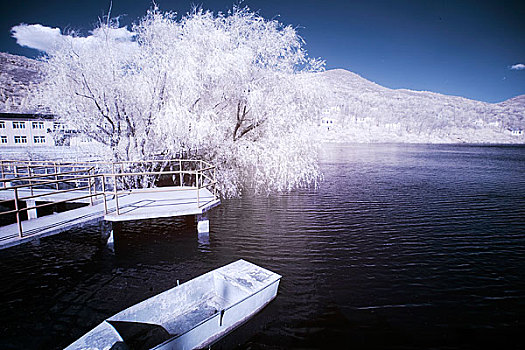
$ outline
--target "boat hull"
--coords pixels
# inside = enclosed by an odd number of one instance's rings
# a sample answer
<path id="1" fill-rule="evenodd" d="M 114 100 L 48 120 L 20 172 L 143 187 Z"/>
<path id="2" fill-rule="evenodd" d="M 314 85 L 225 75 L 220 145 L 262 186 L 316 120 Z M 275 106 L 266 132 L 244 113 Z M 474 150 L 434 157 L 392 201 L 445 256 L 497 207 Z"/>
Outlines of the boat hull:
<path id="1" fill-rule="evenodd" d="M 262 309 L 276 297 L 279 284 L 278 280 L 256 294 L 253 295 L 223 311 L 216 314 L 185 334 L 169 340 L 152 349 L 161 350 L 186 350 L 203 348 L 211 344 L 227 334 L 247 321 Z"/>
<path id="2" fill-rule="evenodd" d="M 124 345 L 136 349 L 172 349 L 185 350 L 202 348 L 211 344 L 246 321 L 276 297 L 281 276 L 244 260 L 239 260 L 230 264 L 209 272 L 130 307 L 107 319 L 68 347 L 65 350 L 86 349 L 114 349 L 115 344 Z"/>

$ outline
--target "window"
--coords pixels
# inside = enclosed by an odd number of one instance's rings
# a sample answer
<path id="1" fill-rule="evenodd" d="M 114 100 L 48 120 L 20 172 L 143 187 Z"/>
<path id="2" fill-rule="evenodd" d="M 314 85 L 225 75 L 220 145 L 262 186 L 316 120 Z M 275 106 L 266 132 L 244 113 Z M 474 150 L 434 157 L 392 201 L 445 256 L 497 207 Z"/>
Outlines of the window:
<path id="1" fill-rule="evenodd" d="M 12 122 L 13 128 L 14 129 L 25 129 L 25 122 L 21 121 L 14 121 Z"/>
<path id="2" fill-rule="evenodd" d="M 7 136 L 0 136 L 0 143 L 4 144 L 8 143 L 8 141 Z"/>
<path id="3" fill-rule="evenodd" d="M 37 144 L 45 143 L 45 136 L 34 136 L 34 143 Z"/>
<path id="4" fill-rule="evenodd" d="M 0 129 L 4 129 L 5 127 L 5 122 L 4 121 L 0 121 Z"/>
<path id="5" fill-rule="evenodd" d="M 27 143 L 27 137 L 25 136 L 14 136 L 14 143 L 17 144 Z"/>
<path id="6" fill-rule="evenodd" d="M 36 122 L 32 122 L 32 128 L 35 129 L 44 129 L 44 122 L 42 121 L 38 121 Z"/>

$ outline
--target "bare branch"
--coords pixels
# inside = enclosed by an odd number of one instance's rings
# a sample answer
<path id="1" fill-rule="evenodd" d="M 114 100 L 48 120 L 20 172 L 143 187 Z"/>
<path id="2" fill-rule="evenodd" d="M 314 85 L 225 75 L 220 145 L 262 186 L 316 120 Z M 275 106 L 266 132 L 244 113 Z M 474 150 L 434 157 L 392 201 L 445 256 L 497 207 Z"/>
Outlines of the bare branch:
<path id="1" fill-rule="evenodd" d="M 250 125 L 243 130 L 239 136 L 239 138 L 243 137 L 244 135 L 265 123 L 267 119 L 263 119 L 265 120 L 261 120 L 255 123 Z"/>

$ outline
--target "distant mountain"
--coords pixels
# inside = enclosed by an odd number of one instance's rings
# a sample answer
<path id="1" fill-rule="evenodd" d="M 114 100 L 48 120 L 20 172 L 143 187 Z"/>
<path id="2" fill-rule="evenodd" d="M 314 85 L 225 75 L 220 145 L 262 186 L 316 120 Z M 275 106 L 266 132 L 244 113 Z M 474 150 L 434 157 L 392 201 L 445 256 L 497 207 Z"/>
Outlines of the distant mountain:
<path id="1" fill-rule="evenodd" d="M 525 108 L 525 95 L 520 95 L 497 104 L 505 108 Z"/>
<path id="2" fill-rule="evenodd" d="M 347 70 L 336 69 L 314 74 L 308 82 L 316 89 L 325 93 L 325 110 L 323 116 L 333 119 L 334 124 L 322 135 L 323 139 L 348 142 L 441 142 L 454 143 L 458 142 L 481 143 L 525 143 L 525 135 L 515 135 L 517 130 L 525 130 L 525 95 L 518 96 L 502 102 L 494 104 L 430 92 L 401 89 L 391 89 L 381 86 Z M 28 97 L 31 86 L 40 80 L 40 62 L 20 56 L 0 53 L 0 112 L 35 112 L 38 108 L 32 105 Z"/>
<path id="3" fill-rule="evenodd" d="M 22 56 L 18 56 L 0 52 L 0 112 L 15 112 L 22 113 L 35 112 L 36 108 L 32 106 L 28 98 L 28 95 L 32 85 L 38 82 L 40 78 L 40 62 Z"/>
<path id="4" fill-rule="evenodd" d="M 400 89 L 389 89 L 367 80 L 356 74 L 342 69 L 336 69 L 318 73 L 315 78 L 316 84 L 324 86 L 327 94 L 325 116 L 333 119 L 334 124 L 323 137 L 334 140 L 364 142 L 434 142 L 505 143 L 525 143 L 525 136 L 512 135 L 512 130 L 525 130 L 525 95 L 520 96 L 495 104 L 472 100 L 461 97 L 444 95 L 431 92 Z"/>

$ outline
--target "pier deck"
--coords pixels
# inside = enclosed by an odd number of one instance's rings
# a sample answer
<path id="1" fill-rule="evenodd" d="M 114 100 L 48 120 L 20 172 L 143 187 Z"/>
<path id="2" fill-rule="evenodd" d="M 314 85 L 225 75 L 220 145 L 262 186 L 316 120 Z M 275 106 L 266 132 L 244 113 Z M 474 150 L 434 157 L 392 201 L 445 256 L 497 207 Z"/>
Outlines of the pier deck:
<path id="1" fill-rule="evenodd" d="M 201 214 L 219 204 L 220 200 L 215 198 L 211 192 L 204 188 L 199 189 L 197 195 L 197 188 L 179 187 L 170 187 L 168 191 L 160 187 L 158 191 L 138 190 L 134 190 L 126 195 L 119 195 L 118 201 L 119 205 L 119 215 L 114 211 L 104 216 L 106 221 L 119 221 L 138 220 L 165 217 L 192 215 Z"/>
<path id="2" fill-rule="evenodd" d="M 23 230 L 23 237 L 19 237 L 17 223 L 0 227 L 0 249 L 6 248 L 44 237 L 57 234 L 72 228 L 80 227 L 103 219 L 107 221 L 124 221 L 201 214 L 219 204 L 221 202 L 210 191 L 201 187 L 197 197 L 197 188 L 181 187 L 159 188 L 155 191 L 149 190 L 133 190 L 128 193 L 118 193 L 119 216 L 116 212 L 115 199 L 107 195 L 108 214 L 106 214 L 104 202 L 99 200 L 97 204 L 22 222 Z"/>

